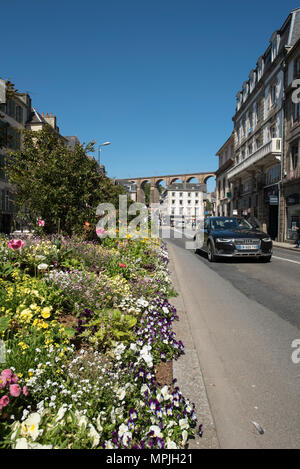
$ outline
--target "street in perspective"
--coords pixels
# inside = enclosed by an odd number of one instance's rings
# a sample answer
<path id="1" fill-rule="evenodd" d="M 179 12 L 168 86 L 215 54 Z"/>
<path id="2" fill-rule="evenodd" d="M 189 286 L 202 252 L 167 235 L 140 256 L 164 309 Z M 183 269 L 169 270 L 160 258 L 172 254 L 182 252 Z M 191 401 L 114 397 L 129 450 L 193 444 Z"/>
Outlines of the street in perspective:
<path id="1" fill-rule="evenodd" d="M 50 2 L 16 0 L 1 6 L 1 16 L 16 19 L 13 34 L 10 21 L 3 24 L 3 36 L 11 39 L 4 47 L 0 75 L 0 449 L 89 450 L 97 455 L 104 464 L 173 466 L 200 462 L 201 450 L 244 449 L 300 449 L 300 8 L 292 2 L 267 1 L 252 10 L 235 0 L 228 5 L 218 0 L 210 4 L 166 0 L 95 2 Z"/>

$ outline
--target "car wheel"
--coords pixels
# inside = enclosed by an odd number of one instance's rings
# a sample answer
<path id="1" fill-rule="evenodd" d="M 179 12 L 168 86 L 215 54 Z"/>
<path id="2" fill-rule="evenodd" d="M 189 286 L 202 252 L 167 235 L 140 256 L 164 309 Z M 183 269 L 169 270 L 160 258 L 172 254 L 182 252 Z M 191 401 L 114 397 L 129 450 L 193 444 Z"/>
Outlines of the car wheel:
<path id="1" fill-rule="evenodd" d="M 215 261 L 215 257 L 212 245 L 211 243 L 208 243 L 208 247 L 207 254 L 209 262 L 213 262 Z"/>

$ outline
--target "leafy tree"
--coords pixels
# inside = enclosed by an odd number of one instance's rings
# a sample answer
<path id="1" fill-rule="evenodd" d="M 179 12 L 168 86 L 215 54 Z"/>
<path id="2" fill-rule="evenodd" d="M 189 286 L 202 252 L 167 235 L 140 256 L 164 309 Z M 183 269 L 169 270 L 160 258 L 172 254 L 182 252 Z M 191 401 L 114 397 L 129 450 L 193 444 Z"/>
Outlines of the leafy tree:
<path id="1" fill-rule="evenodd" d="M 212 204 L 208 199 L 205 201 L 205 205 L 206 211 L 207 211 L 211 213 L 212 211 Z"/>
<path id="2" fill-rule="evenodd" d="M 108 202 L 113 203 L 117 209 L 119 195 L 124 193 L 124 188 L 114 185 L 111 180 L 101 173 L 95 160 L 87 156 L 86 151 L 91 147 L 77 144 L 73 151 L 66 147 L 60 135 L 52 130 L 48 125 L 43 130 L 36 132 L 27 130 L 23 132 L 23 144 L 21 150 L 10 153 L 9 157 L 6 162 L 6 170 L 9 181 L 15 186 L 15 203 L 18 209 L 19 218 L 29 218 L 34 226 L 37 218 L 45 219 L 45 231 L 54 232 L 59 229 L 70 235 L 77 232 L 82 232 L 82 227 L 88 223 L 93 227 L 96 223 L 96 208 L 99 203 Z"/>
<path id="3" fill-rule="evenodd" d="M 151 187 L 150 183 L 146 182 L 144 185 L 145 204 L 148 206 L 150 205 L 150 187 Z"/>

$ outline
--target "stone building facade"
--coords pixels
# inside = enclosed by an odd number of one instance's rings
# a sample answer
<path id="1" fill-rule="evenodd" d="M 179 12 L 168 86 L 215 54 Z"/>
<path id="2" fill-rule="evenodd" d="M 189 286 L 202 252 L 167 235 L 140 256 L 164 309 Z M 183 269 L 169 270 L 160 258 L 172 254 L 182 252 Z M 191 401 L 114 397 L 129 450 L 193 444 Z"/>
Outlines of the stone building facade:
<path id="1" fill-rule="evenodd" d="M 22 131 L 25 129 L 33 131 L 38 131 L 47 126 L 59 134 L 64 144 L 72 151 L 75 145 L 79 143 L 78 137 L 74 136 L 65 137 L 60 135 L 57 123 L 56 116 L 52 114 L 40 114 L 32 105 L 31 99 L 28 93 L 22 93 L 16 92 L 7 94 L 8 86 L 8 82 L 0 78 L 0 233 L 10 234 L 14 219 L 14 193 L 13 189 L 7 180 L 4 170 L 4 162 L 10 151 L 16 151 L 21 148 L 22 140 Z"/>
<path id="2" fill-rule="evenodd" d="M 7 99 L 6 88 L 6 81 L 0 79 L 0 86 L 2 90 L 0 105 L 0 232 L 8 234 L 11 229 L 14 212 L 13 198 L 14 199 L 13 191 L 7 180 L 4 170 L 4 164 L 8 151 L 15 151 L 20 149 L 21 141 L 21 132 L 25 127 L 28 120 L 31 114 L 31 101 L 30 96 L 26 93 L 15 93 L 13 98 Z"/>
<path id="3" fill-rule="evenodd" d="M 233 118 L 234 128 L 234 144 L 235 152 L 232 166 L 227 173 L 227 178 L 231 185 L 232 199 L 232 209 L 235 213 L 257 219 L 263 230 L 268 231 L 273 239 L 281 239 L 279 234 L 281 223 L 281 196 L 280 192 L 282 175 L 284 124 L 284 111 L 285 63 L 287 53 L 296 43 L 300 36 L 300 8 L 292 11 L 280 29 L 274 32 L 271 37 L 269 46 L 265 52 L 258 60 L 255 68 L 250 72 L 248 80 L 243 83 L 242 89 L 237 95 L 236 111 Z"/>
<path id="4" fill-rule="evenodd" d="M 297 233 L 294 226 L 300 222 L 300 160 L 299 156 L 300 146 L 300 40 L 298 40 L 294 47 L 288 52 L 285 63 L 285 77 L 284 132 L 282 177 L 280 205 L 281 209 L 280 218 L 281 224 L 280 229 L 281 237 L 281 241 L 294 242 L 297 237 Z"/>
<path id="5" fill-rule="evenodd" d="M 206 184 L 188 183 L 173 183 L 168 186 L 162 195 L 160 201 L 160 213 L 162 218 L 166 218 L 169 217 L 174 220 L 184 217 L 187 222 L 195 221 L 201 217 L 203 217 L 204 209 L 203 201 L 206 200 Z"/>
<path id="6" fill-rule="evenodd" d="M 232 196 L 231 189 L 231 185 L 228 179 L 227 174 L 228 171 L 232 166 L 234 162 L 234 132 L 231 135 L 221 148 L 218 150 L 217 155 L 219 159 L 218 169 L 216 172 L 216 216 L 232 216 L 232 205 L 231 200 Z"/>

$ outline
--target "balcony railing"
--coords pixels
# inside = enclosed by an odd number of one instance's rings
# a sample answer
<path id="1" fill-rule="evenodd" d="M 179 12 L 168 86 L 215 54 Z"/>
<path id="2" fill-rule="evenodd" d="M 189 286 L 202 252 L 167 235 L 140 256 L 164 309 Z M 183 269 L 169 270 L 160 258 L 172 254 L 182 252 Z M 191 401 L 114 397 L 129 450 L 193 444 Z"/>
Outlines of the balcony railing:
<path id="1" fill-rule="evenodd" d="M 254 152 L 241 162 L 232 168 L 227 174 L 228 179 L 231 179 L 236 176 L 244 170 L 249 169 L 264 158 L 272 154 L 275 158 L 280 159 L 282 142 L 281 138 L 273 138 L 266 144 Z"/>

